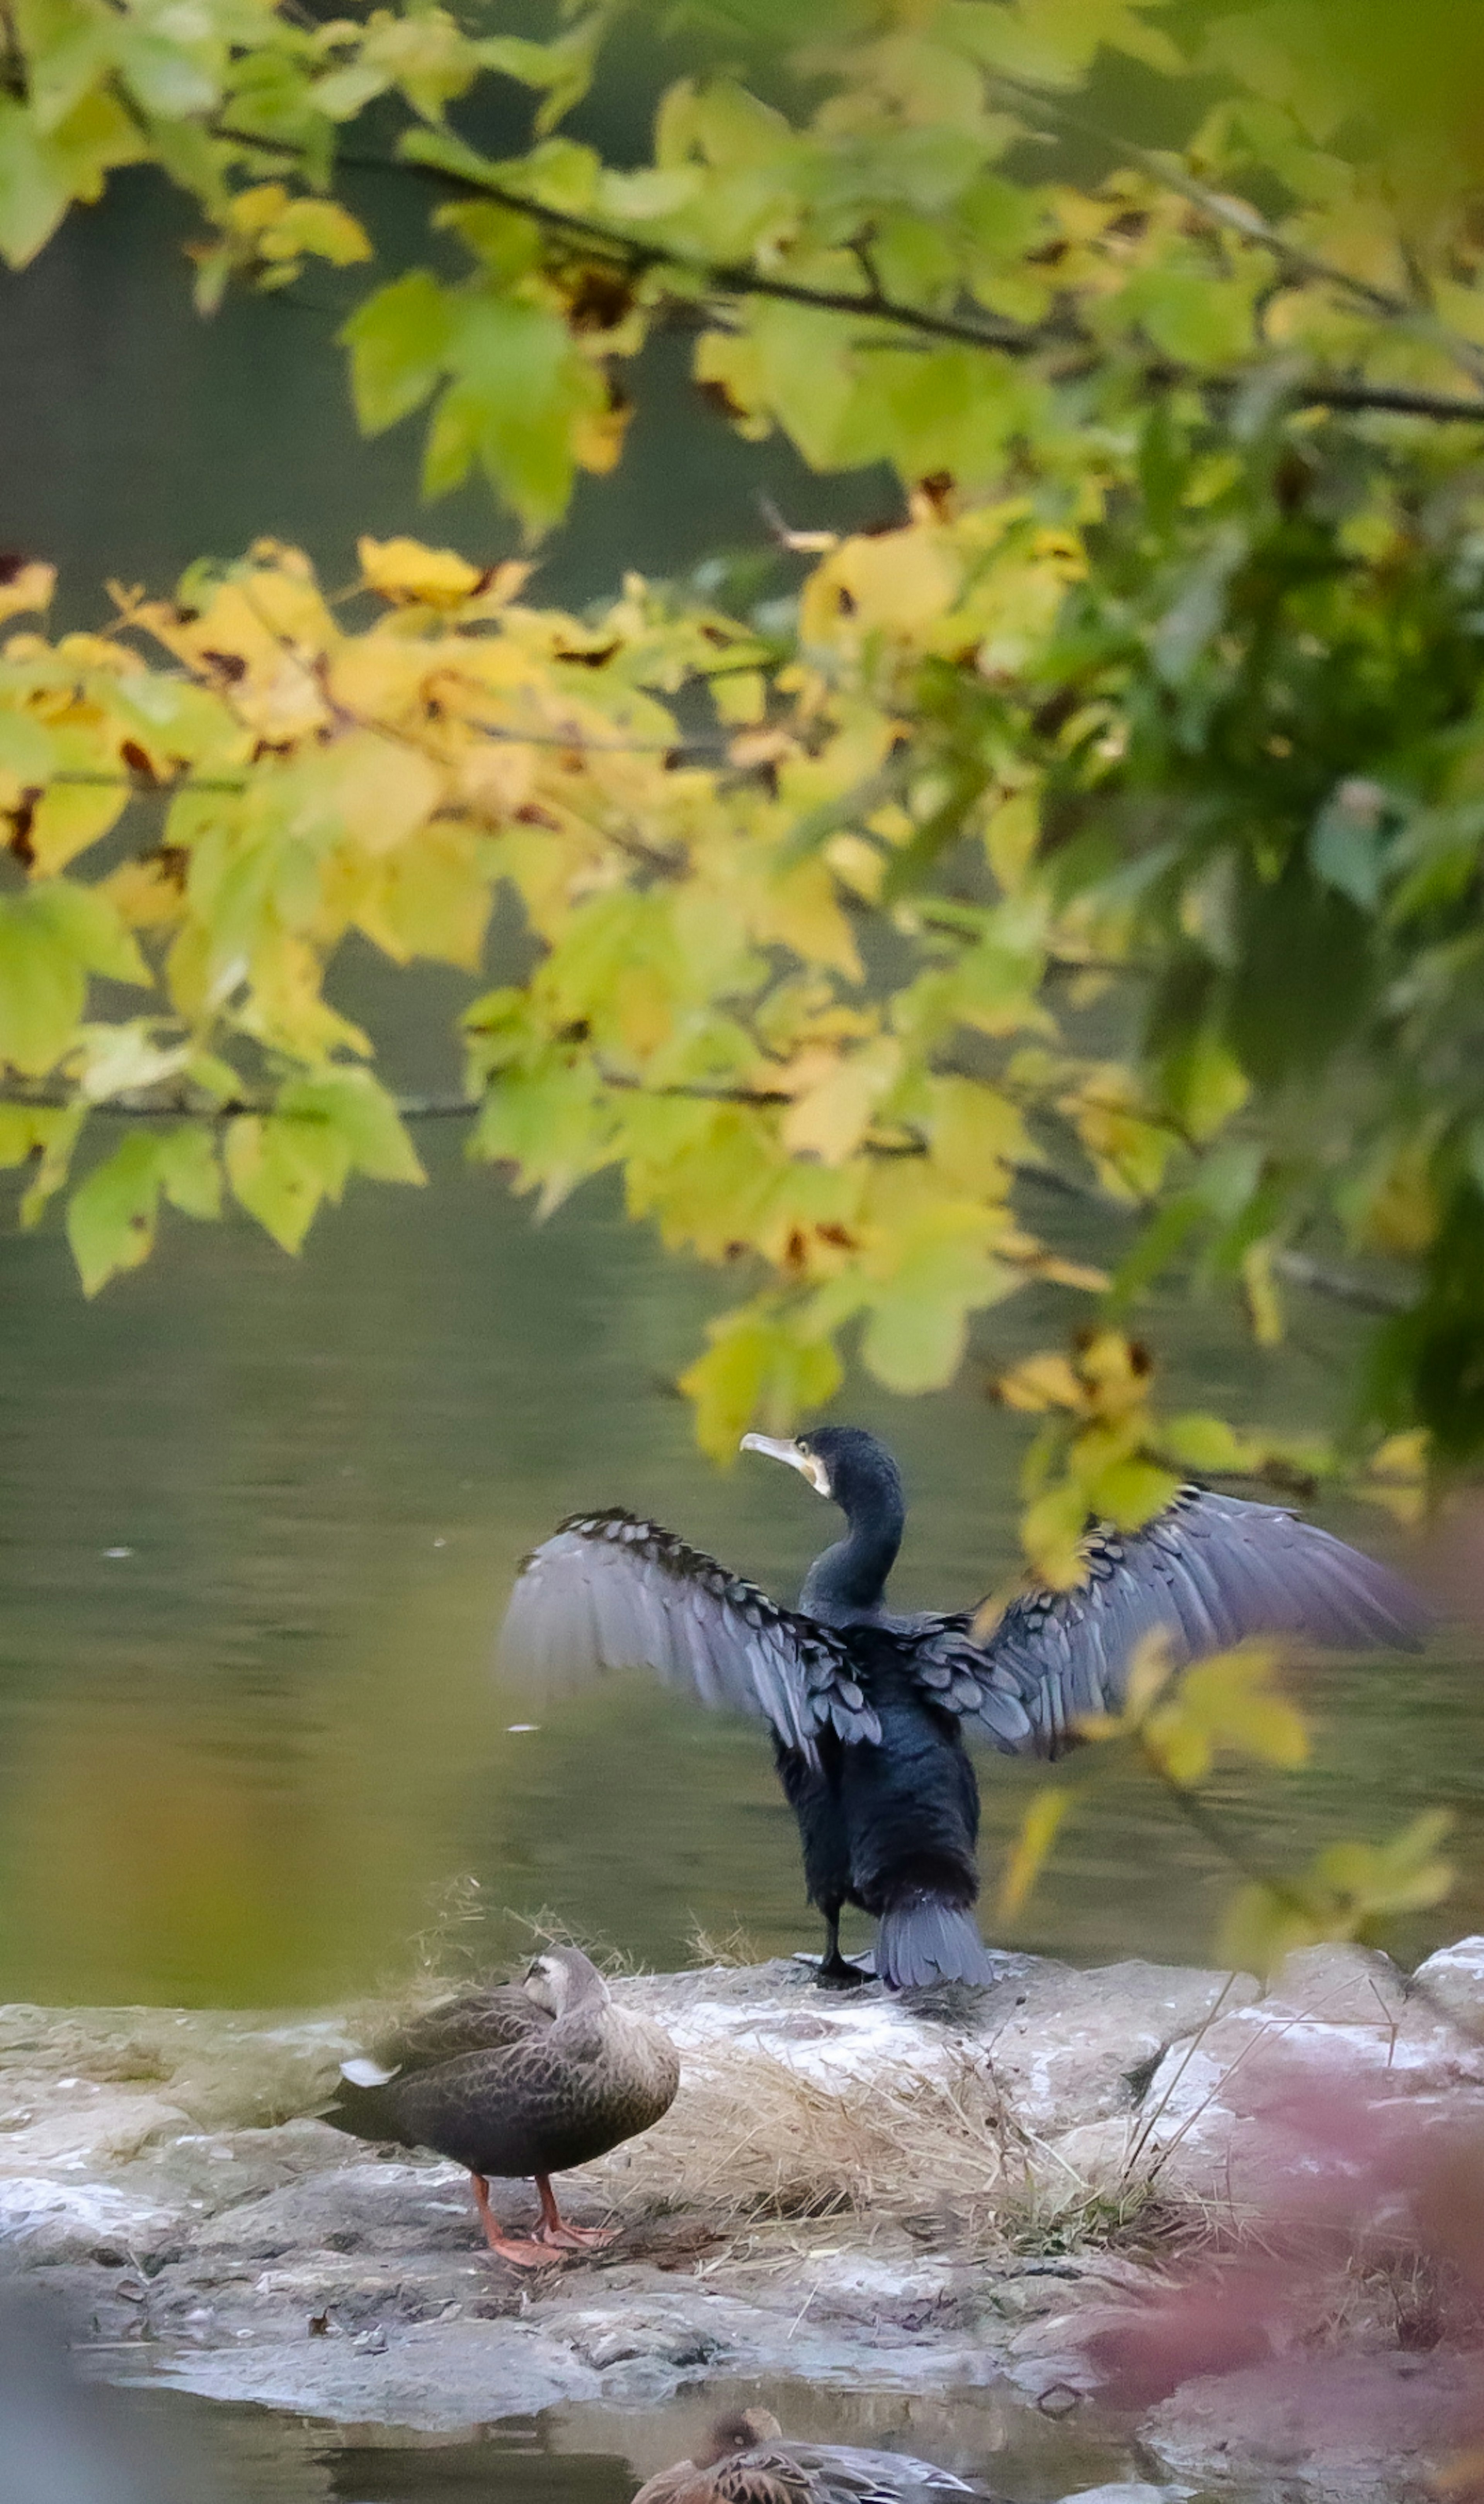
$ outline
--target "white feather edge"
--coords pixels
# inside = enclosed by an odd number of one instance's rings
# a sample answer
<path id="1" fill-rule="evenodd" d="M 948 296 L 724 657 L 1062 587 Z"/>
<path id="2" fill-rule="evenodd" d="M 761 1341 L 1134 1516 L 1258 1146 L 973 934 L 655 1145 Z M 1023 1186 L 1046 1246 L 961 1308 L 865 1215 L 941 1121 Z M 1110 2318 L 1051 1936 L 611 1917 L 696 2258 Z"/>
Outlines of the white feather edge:
<path id="1" fill-rule="evenodd" d="M 340 2074 L 350 2083 L 366 2089 L 386 2085 L 398 2073 L 397 2068 L 384 2068 L 366 2056 L 358 2056 L 340 2064 Z"/>

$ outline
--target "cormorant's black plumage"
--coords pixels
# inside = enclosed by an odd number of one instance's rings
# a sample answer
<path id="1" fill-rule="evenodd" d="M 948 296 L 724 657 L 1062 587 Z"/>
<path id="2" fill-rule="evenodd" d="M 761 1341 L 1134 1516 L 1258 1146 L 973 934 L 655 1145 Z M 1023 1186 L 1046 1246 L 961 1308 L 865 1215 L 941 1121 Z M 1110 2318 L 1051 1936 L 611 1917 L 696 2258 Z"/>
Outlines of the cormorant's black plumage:
<path id="1" fill-rule="evenodd" d="M 790 1462 L 846 1511 L 847 1533 L 810 1568 L 798 1611 L 790 1611 L 658 1526 L 616 1511 L 571 1517 L 522 1565 L 501 1637 L 505 1661 L 551 1691 L 606 1670 L 646 1665 L 711 1704 L 759 1713 L 771 1723 L 779 1777 L 800 1826 L 809 1895 L 827 1918 L 826 1976 L 856 1978 L 838 1951 L 839 1912 L 849 1901 L 878 1916 L 877 1969 L 893 1988 L 943 1979 L 988 1980 L 991 1968 L 976 1928 L 978 1789 L 963 1739 L 976 1734 L 1006 1754 L 1053 1756 L 1075 1743 L 1083 1722 L 1119 1709 L 1137 1645 L 1161 1631 L 1177 1666 L 1259 1634 L 1285 1634 L 1339 1649 L 1416 1649 L 1428 1619 L 1415 1594 L 1389 1570 L 1288 1512 L 1191 1486 L 1141 1531 L 1088 1530 L 1086 1580 L 1071 1592 L 1027 1592 L 1012 1603 L 985 1641 L 975 1641 L 975 1610 L 907 1617 L 888 1615 L 883 1594 L 906 1520 L 897 1466 L 877 1439 L 855 1428 L 821 1428 L 790 1443 L 749 1435 L 744 1443 Z"/>

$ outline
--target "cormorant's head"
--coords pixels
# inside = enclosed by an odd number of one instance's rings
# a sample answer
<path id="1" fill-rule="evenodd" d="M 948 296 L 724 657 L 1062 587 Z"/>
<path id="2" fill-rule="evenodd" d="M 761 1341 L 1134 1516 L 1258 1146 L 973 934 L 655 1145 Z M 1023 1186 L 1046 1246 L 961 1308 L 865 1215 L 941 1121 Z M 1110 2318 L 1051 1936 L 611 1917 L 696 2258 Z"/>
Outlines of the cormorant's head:
<path id="1" fill-rule="evenodd" d="M 776 1439 L 749 1433 L 742 1439 L 742 1448 L 758 1450 L 802 1472 L 816 1492 L 836 1502 L 848 1515 L 887 1506 L 900 1510 L 903 1501 L 900 1476 L 893 1457 L 873 1434 L 859 1428 L 823 1426 L 792 1439 Z"/>
<path id="2" fill-rule="evenodd" d="M 608 1997 L 603 1977 L 585 1955 L 574 1947 L 562 1945 L 550 1947 L 533 1960 L 521 1984 L 528 1997 L 556 2019 L 582 2000 Z"/>

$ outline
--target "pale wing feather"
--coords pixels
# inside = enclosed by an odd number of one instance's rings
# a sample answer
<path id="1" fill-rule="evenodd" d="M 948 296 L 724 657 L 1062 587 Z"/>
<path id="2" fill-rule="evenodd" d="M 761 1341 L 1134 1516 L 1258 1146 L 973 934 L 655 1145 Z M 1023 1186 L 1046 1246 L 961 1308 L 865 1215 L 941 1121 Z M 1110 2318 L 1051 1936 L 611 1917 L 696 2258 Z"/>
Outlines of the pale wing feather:
<path id="1" fill-rule="evenodd" d="M 1082 1721 L 1121 1709 L 1133 1657 L 1142 1640 L 1162 1631 L 1178 1667 L 1253 1637 L 1284 1635 L 1337 1650 L 1417 1650 L 1426 1635 L 1430 1615 L 1416 1593 L 1391 1570 L 1284 1510 L 1191 1487 L 1144 1530 L 1125 1535 L 1100 1528 L 1087 1542 L 1087 1581 L 1070 1592 L 1031 1592 L 1014 1601 L 983 1647 L 973 1643 L 971 1614 L 942 1619 L 915 1646 L 916 1672 L 925 1691 L 1006 1754 L 1055 1756 L 1074 1741 Z"/>
<path id="2" fill-rule="evenodd" d="M 708 1706 L 763 1716 L 785 1746 L 813 1760 L 817 1733 L 829 1722 L 847 1741 L 879 1738 L 880 1724 L 853 1680 L 846 1646 L 826 1628 L 777 1605 L 758 1589 L 655 1524 L 613 1511 L 572 1517 L 525 1560 L 509 1604 L 499 1647 L 501 1669 L 546 1695 L 572 1691 L 604 1673 L 646 1667 L 671 1684 L 688 1688 Z"/>

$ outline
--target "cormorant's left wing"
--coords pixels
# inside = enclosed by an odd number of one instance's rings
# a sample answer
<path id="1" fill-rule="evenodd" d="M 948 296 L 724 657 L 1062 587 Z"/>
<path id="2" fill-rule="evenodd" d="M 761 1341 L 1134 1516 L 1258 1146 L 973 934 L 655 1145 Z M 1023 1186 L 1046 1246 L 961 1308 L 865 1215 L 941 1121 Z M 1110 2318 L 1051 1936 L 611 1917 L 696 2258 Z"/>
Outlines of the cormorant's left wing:
<path id="1" fill-rule="evenodd" d="M 763 1716 L 785 1746 L 814 1761 L 816 1736 L 829 1724 L 846 1742 L 880 1739 L 880 1723 L 856 1682 L 846 1648 L 829 1629 L 774 1602 L 768 1595 L 653 1522 L 613 1510 L 571 1517 L 523 1562 L 500 1636 L 500 1662 L 523 1682 L 550 1694 L 569 1690 L 604 1672 L 648 1667 L 669 1683 L 687 1687 L 706 1704 Z"/>
<path id="2" fill-rule="evenodd" d="M 1255 1636 L 1285 1635 L 1333 1650 L 1417 1650 L 1431 1620 L 1417 1594 L 1396 1573 L 1287 1511 L 1190 1486 L 1160 1514 L 1134 1534 L 1097 1528 L 1087 1542 L 1087 1580 L 1071 1591 L 1031 1591 L 1014 1600 L 983 1647 L 973 1643 L 971 1613 L 942 1618 L 914 1647 L 914 1673 L 925 1692 L 979 1729 L 1004 1753 L 1054 1756 L 1075 1743 L 1081 1722 L 1121 1710 L 1132 1658 L 1141 1641 L 1158 1631 L 1167 1638 L 1171 1667 L 1183 1666 Z"/>

